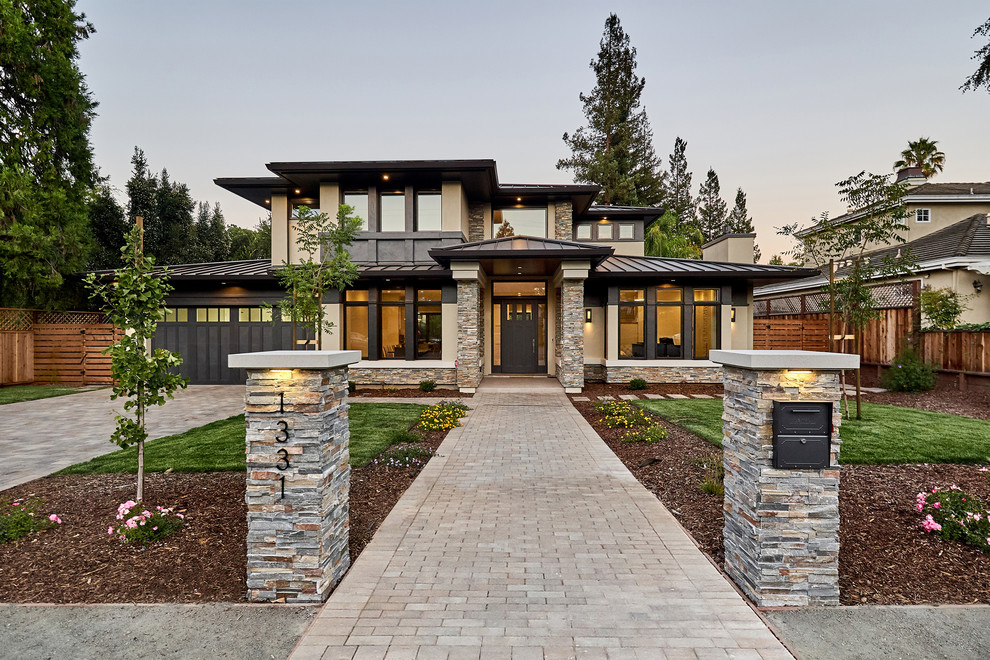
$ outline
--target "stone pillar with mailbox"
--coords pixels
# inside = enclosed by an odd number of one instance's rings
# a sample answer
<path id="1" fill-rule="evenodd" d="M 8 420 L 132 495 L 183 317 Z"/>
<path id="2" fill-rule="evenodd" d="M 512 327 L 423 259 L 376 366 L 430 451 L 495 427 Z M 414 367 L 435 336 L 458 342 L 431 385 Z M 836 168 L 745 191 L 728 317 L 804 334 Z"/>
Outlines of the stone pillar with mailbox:
<path id="1" fill-rule="evenodd" d="M 229 367 L 247 369 L 245 401 L 247 477 L 245 498 L 247 505 L 247 588 L 250 601 L 309 603 L 324 601 L 349 567 L 348 530 L 349 461 L 348 386 L 348 365 L 361 360 L 359 351 L 272 351 L 229 355 Z"/>
<path id="2" fill-rule="evenodd" d="M 840 443 L 838 430 L 841 419 L 839 370 L 859 367 L 858 355 L 804 351 L 712 350 L 709 357 L 724 369 L 723 462 L 725 468 L 724 527 L 725 571 L 758 606 L 838 605 Z"/>

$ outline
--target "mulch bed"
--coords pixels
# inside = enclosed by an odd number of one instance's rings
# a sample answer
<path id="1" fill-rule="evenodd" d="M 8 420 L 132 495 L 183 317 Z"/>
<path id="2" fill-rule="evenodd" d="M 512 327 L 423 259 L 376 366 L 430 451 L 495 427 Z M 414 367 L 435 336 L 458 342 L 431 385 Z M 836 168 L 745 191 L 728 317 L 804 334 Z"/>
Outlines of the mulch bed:
<path id="1" fill-rule="evenodd" d="M 0 602 L 72 603 L 177 602 L 245 601 L 246 587 L 246 535 L 245 474 L 240 472 L 146 474 L 146 504 L 173 507 L 187 517 L 185 527 L 165 540 L 145 548 L 119 542 L 106 533 L 120 503 L 134 497 L 136 476 L 126 474 L 53 476 L 39 479 L 1 492 L 4 499 L 34 496 L 44 499 L 43 513 L 57 513 L 64 522 L 59 528 L 33 533 L 19 541 L 0 545 Z M 389 512 L 421 470 L 422 466 L 398 469 L 372 463 L 351 472 L 349 550 L 353 563 Z M 417 445 L 434 452 L 447 432 L 431 432 Z"/>
<path id="2" fill-rule="evenodd" d="M 990 421 L 990 389 L 987 379 L 977 378 L 969 378 L 965 390 L 958 390 L 958 377 L 947 374 L 939 374 L 936 387 L 929 392 L 915 393 L 899 392 L 863 393 L 863 400 L 869 402 L 910 407 L 937 412 L 953 414 Z M 862 386 L 871 387 L 881 387 L 874 367 L 864 367 L 862 371 Z M 855 397 L 850 395 L 850 410 L 855 406 Z M 854 375 L 847 374 L 849 384 L 854 385 Z"/>
<path id="3" fill-rule="evenodd" d="M 641 390 L 631 390 L 627 383 L 616 383 L 586 382 L 583 392 L 579 396 L 586 396 L 593 399 L 598 396 L 610 395 L 617 398 L 621 394 L 636 394 L 641 396 L 648 393 L 653 394 L 705 394 L 714 395 L 723 393 L 723 386 L 719 384 L 648 384 L 646 388 Z"/>
<path id="4" fill-rule="evenodd" d="M 412 398 L 430 398 L 457 399 L 470 398 L 474 395 L 470 393 L 462 393 L 456 389 L 445 389 L 437 388 L 430 392 L 425 392 L 416 387 L 409 387 L 405 388 L 395 388 L 391 389 L 377 388 L 360 388 L 348 396 L 357 398 L 366 397 L 389 397 Z"/>
<path id="5" fill-rule="evenodd" d="M 915 508 L 915 495 L 921 490 L 954 484 L 990 503 L 990 482 L 972 465 L 843 465 L 840 495 L 840 587 L 842 604 L 990 603 L 990 556 L 966 544 L 944 540 L 920 528 L 921 518 Z M 622 442 L 618 438 L 624 431 L 604 428 L 591 402 L 572 402 L 638 480 L 663 502 L 717 566 L 723 566 L 723 497 L 706 494 L 699 488 L 704 472 L 697 462 L 705 456 L 722 450 L 681 428 L 661 420 L 669 435 L 665 440 L 651 444 Z"/>

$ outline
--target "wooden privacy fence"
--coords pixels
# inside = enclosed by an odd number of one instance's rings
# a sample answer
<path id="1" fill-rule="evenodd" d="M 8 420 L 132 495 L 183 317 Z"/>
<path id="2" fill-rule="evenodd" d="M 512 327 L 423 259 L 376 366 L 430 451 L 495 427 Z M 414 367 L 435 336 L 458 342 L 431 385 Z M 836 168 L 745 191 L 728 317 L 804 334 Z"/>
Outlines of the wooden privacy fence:
<path id="1" fill-rule="evenodd" d="M 919 344 L 919 351 L 924 360 L 934 364 L 939 369 L 976 375 L 990 375 L 990 331 L 950 331 L 946 332 L 922 332 Z"/>
<path id="2" fill-rule="evenodd" d="M 110 358 L 101 352 L 121 336 L 121 331 L 111 324 L 105 323 L 102 313 L 86 312 L 45 312 L 17 309 L 0 309 L 0 385 L 23 384 L 35 382 L 47 382 L 71 385 L 102 385 L 111 383 Z"/>

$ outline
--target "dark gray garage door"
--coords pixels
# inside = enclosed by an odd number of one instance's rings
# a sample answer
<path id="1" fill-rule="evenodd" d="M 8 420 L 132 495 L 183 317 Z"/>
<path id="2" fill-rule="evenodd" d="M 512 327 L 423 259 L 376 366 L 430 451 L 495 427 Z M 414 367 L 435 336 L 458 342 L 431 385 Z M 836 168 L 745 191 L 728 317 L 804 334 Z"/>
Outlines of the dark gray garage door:
<path id="1" fill-rule="evenodd" d="M 246 376 L 245 370 L 227 368 L 227 355 L 236 353 L 292 349 L 292 323 L 278 320 L 273 324 L 271 310 L 256 306 L 255 307 L 181 307 L 170 309 L 164 321 L 159 323 L 152 344 L 153 348 L 163 348 L 177 353 L 183 360 L 178 372 L 189 378 L 191 384 L 243 384 Z M 298 326 L 297 340 L 310 339 L 311 333 Z"/>

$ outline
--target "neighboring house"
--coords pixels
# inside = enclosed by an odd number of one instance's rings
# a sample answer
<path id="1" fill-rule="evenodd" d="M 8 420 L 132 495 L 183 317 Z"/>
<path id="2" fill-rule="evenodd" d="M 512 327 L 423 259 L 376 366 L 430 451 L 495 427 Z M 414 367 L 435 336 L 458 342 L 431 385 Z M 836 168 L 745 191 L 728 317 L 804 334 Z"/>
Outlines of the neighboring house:
<path id="1" fill-rule="evenodd" d="M 265 304 L 282 298 L 273 271 L 300 258 L 293 240 L 293 208 L 304 205 L 334 214 L 340 202 L 352 206 L 366 224 L 350 250 L 361 278 L 343 293 L 335 291 L 326 300 L 327 314 L 336 326 L 322 348 L 359 350 L 363 359 L 351 368 L 351 379 L 362 385 L 415 385 L 426 379 L 470 393 L 489 374 L 545 374 L 557 378 L 568 391 L 580 391 L 586 380 L 626 382 L 637 376 L 653 382 L 721 382 L 720 367 L 708 359 L 709 349 L 752 347 L 752 289 L 756 285 L 812 275 L 810 270 L 752 264 L 754 234 L 725 236 L 704 247 L 707 261 L 643 257 L 643 231 L 663 212 L 659 209 L 592 205 L 600 188 L 593 185 L 524 185 L 499 183 L 494 160 L 306 162 L 270 163 L 271 177 L 216 179 L 217 185 L 272 212 L 272 260 L 173 266 L 169 314 L 154 344 L 179 351 L 187 362 L 182 370 L 196 382 L 241 382 L 244 374 L 224 369 L 227 353 L 291 347 L 291 323 L 273 322 Z"/>
<path id="2" fill-rule="evenodd" d="M 960 319 L 961 323 L 990 323 L 990 196 L 990 183 L 927 183 L 917 167 L 900 171 L 898 179 L 910 187 L 904 200 L 908 213 L 902 234 L 907 242 L 890 245 L 868 245 L 864 258 L 880 260 L 889 255 L 910 255 L 916 265 L 911 276 L 880 281 L 920 281 L 922 287 L 950 288 L 964 299 L 969 308 Z M 812 278 L 758 287 L 755 291 L 755 300 L 764 300 L 815 292 L 828 282 L 823 275 Z M 842 278 L 850 269 L 851 261 L 836 262 L 836 276 Z M 860 216 L 847 213 L 832 220 L 837 223 L 854 222 Z M 797 234 L 801 239 L 814 233 L 813 227 Z"/>

